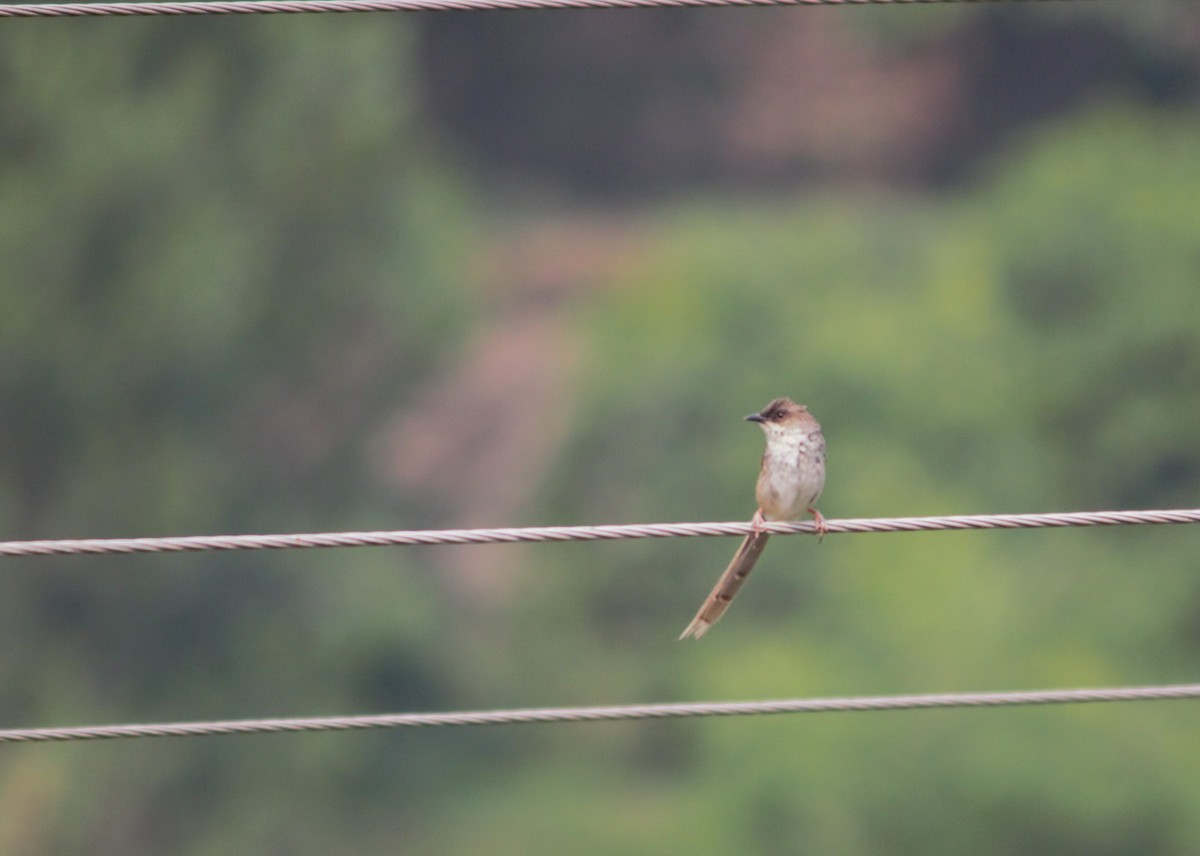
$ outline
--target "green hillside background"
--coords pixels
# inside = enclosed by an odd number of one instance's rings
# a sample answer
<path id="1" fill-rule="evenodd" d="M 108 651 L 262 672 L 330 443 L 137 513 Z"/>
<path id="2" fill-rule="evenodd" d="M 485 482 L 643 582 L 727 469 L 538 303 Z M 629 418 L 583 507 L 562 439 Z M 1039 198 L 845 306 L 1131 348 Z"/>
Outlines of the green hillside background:
<path id="1" fill-rule="evenodd" d="M 1200 486 L 1200 9 L 1170 0 L 1101 3 L 3 21 L 0 36 L 0 540 L 749 519 L 762 438 L 739 418 L 781 394 L 807 403 L 823 424 L 829 447 L 826 517 L 1196 507 Z M 1200 660 L 1200 531 L 1187 527 L 776 538 L 729 615 L 699 643 L 675 641 L 736 546 L 730 539 L 107 557 L 4 558 L 0 575 L 0 727 L 1194 682 Z M 161 854 L 495 853 L 1190 854 L 1200 836 L 1200 743 L 1194 702 L 1146 704 L 0 746 L 0 852 Z"/>

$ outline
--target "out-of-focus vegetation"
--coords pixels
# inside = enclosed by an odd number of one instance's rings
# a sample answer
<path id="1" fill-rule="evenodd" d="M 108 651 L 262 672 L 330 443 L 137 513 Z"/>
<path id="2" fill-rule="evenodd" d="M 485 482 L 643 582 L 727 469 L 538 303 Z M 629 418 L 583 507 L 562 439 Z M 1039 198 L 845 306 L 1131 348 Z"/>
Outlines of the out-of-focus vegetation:
<path id="1" fill-rule="evenodd" d="M 1200 145 L 1195 12 L 1180 4 L 1142 2 L 986 9 L 928 8 L 148 21 L 13 21 L 0 31 L 0 253 L 0 523 L 3 539 L 748 518 L 761 438 L 738 417 L 782 393 L 806 401 L 823 423 L 829 445 L 828 517 L 1195 505 L 1200 477 Z M 1200 585 L 1193 528 L 776 538 L 730 614 L 699 644 L 674 641 L 735 547 L 729 539 L 456 548 L 6 560 L 0 570 L 0 723 L 3 727 L 467 708 L 1186 682 L 1200 653 Z M 843 715 L 0 748 L 0 853 L 489 852 L 1190 853 L 1199 834 L 1194 706 L 1180 702 L 1106 707 Z M 772 54 L 836 86 L 841 62 L 874 84 L 829 92 L 763 89 Z M 447 70 L 481 44 L 489 62 Z"/>

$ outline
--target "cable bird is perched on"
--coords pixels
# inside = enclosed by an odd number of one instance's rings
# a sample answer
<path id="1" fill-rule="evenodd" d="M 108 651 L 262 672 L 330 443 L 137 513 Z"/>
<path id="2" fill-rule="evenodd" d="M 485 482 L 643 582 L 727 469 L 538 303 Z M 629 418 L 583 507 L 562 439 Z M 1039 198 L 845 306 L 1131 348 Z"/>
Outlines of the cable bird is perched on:
<path id="1" fill-rule="evenodd" d="M 756 488 L 757 510 L 753 518 L 755 531 L 745 538 L 728 567 L 692 621 L 680 636 L 681 640 L 690 636 L 699 639 L 724 613 L 756 563 L 770 536 L 759 527 L 766 521 L 795 521 L 806 511 L 813 513 L 817 533 L 822 537 L 826 530 L 824 518 L 814 506 L 824 487 L 826 450 L 820 426 L 804 405 L 798 404 L 787 398 L 776 398 L 758 413 L 746 416 L 744 420 L 758 423 L 767 438 Z"/>

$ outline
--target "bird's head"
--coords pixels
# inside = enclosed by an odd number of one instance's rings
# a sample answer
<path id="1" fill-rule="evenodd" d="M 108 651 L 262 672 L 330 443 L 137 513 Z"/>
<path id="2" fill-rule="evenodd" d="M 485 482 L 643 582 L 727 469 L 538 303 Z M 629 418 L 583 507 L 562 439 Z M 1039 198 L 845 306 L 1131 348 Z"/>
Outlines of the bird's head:
<path id="1" fill-rule="evenodd" d="M 775 434 L 785 433 L 793 429 L 808 425 L 813 421 L 805 405 L 795 403 L 791 399 L 785 397 L 773 399 L 762 411 L 745 416 L 745 421 L 756 422 L 768 436 Z"/>

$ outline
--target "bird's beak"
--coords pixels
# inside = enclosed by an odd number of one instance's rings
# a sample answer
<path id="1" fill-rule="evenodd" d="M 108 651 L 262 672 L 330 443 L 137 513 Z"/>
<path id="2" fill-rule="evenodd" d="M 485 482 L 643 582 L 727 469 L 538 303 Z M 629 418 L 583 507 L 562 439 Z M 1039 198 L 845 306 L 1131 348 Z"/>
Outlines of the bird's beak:
<path id="1" fill-rule="evenodd" d="M 744 417 L 744 421 L 754 422 L 757 423 L 761 423 L 765 421 L 764 417 L 758 413 L 753 413 Z"/>

